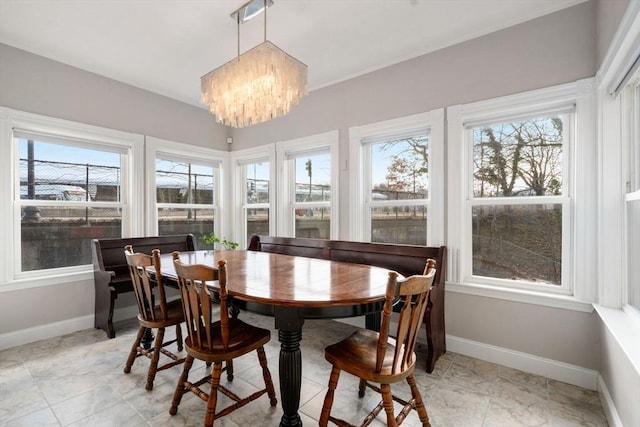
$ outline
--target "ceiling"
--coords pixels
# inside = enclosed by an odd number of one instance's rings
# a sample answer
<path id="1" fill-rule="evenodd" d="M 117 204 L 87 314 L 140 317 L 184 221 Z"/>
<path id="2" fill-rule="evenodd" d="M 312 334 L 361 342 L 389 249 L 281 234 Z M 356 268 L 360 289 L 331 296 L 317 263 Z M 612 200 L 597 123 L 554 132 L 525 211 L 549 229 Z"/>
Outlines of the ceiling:
<path id="1" fill-rule="evenodd" d="M 229 15 L 248 0 L 0 0 L 0 42 L 200 107 L 200 76 L 236 57 L 237 52 L 237 25 Z M 313 90 L 504 28 L 581 3 L 586 0 L 275 0 L 275 4 L 268 10 L 267 39 L 308 65 L 309 91 Z M 240 27 L 240 47 L 243 52 L 263 41 L 263 14 Z"/>

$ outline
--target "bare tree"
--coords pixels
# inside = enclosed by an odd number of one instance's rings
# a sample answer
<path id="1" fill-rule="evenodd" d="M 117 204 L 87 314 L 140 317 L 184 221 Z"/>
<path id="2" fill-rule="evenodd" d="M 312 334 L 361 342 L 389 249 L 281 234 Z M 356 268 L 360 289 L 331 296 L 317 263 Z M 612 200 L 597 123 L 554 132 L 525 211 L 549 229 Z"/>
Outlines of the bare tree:
<path id="1" fill-rule="evenodd" d="M 537 195 L 558 194 L 561 183 L 562 149 L 562 122 L 560 118 L 554 117 L 509 123 L 476 129 L 474 133 L 474 173 L 475 183 L 474 190 L 476 197 L 493 196 L 512 196 L 528 192 Z"/>
<path id="2" fill-rule="evenodd" d="M 409 192 L 415 193 L 421 191 L 426 191 L 425 178 L 428 171 L 428 136 L 421 136 L 387 142 L 382 145 L 382 151 L 390 149 L 401 143 L 405 144 L 405 148 L 393 155 L 391 163 L 387 168 L 387 172 L 386 177 L 387 183 L 384 189 L 388 191 Z M 380 185 L 375 188 L 381 190 L 384 188 Z"/>

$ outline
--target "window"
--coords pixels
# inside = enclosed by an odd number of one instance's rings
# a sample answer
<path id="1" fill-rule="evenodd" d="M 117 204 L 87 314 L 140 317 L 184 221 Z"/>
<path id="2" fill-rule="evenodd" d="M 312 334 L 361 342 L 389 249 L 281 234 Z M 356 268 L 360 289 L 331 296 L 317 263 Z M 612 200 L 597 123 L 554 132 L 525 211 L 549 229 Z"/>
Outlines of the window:
<path id="1" fill-rule="evenodd" d="M 622 117 L 623 131 L 623 137 L 626 141 L 625 147 L 627 163 L 626 167 L 627 173 L 625 201 L 626 209 L 626 233 L 627 239 L 626 256 L 627 272 L 626 277 L 627 289 L 626 304 L 640 315 L 640 263 L 633 261 L 640 259 L 640 70 L 622 92 L 621 100 L 624 113 Z"/>
<path id="2" fill-rule="evenodd" d="M 595 163 L 594 90 L 590 79 L 576 83 L 447 109 L 449 124 L 448 180 L 449 200 L 448 231 L 451 260 L 450 281 L 493 292 L 497 289 L 531 291 L 549 295 L 572 295 L 584 300 L 595 299 L 595 285 L 592 278 L 597 272 L 591 265 L 596 255 L 596 203 L 590 192 L 596 186 L 597 178 L 592 172 Z M 521 293 L 528 298 L 532 293 Z"/>
<path id="3" fill-rule="evenodd" d="M 357 127 L 350 128 L 351 158 L 360 160 L 353 165 L 352 176 L 354 199 L 352 206 L 352 239 L 376 242 L 419 245 L 442 244 L 444 236 L 437 231 L 443 229 L 441 200 L 443 177 L 442 163 L 443 131 L 443 109 L 434 112 Z M 438 201 L 433 210 L 434 200 Z"/>
<path id="4" fill-rule="evenodd" d="M 245 225 L 246 235 L 243 240 L 247 241 L 250 236 L 254 234 L 259 235 L 269 235 L 269 206 L 271 194 L 269 164 L 268 160 L 263 162 L 254 162 L 243 166 L 244 183 L 243 204 L 243 215 L 245 219 Z"/>
<path id="5" fill-rule="evenodd" d="M 262 235 L 276 235 L 274 208 L 276 200 L 275 181 L 275 144 L 268 144 L 263 146 L 232 152 L 232 161 L 235 171 L 234 183 L 235 187 L 234 196 L 234 212 L 242 212 L 242 215 L 233 218 L 234 224 L 234 235 L 242 249 L 249 243 L 249 239 L 253 234 Z"/>
<path id="6" fill-rule="evenodd" d="M 278 203 L 282 210 L 281 223 L 278 228 L 280 235 L 287 236 L 329 239 L 337 235 L 337 206 L 338 202 L 337 191 L 337 149 L 338 135 L 336 131 L 296 140 L 279 143 L 277 148 L 279 161 L 283 166 L 283 175 L 281 193 L 284 197 Z"/>
<path id="7" fill-rule="evenodd" d="M 20 216 L 20 268 L 22 272 L 87 264 L 91 264 L 90 238 L 122 237 L 121 170 L 121 153 L 85 148 L 63 141 L 49 142 L 46 136 L 35 137 L 16 133 L 19 149 L 20 190 L 19 194 Z"/>
<path id="8" fill-rule="evenodd" d="M 570 215 L 567 167 L 563 164 L 571 139 L 572 113 L 548 113 L 520 119 L 476 125 L 468 128 L 467 133 L 473 165 L 468 175 L 470 192 L 469 198 L 471 229 L 471 251 L 472 275 L 516 281 L 534 282 L 558 286 L 562 284 L 562 255 L 570 234 L 563 219 Z"/>
<path id="9" fill-rule="evenodd" d="M 200 149 L 194 146 L 182 147 L 182 144 L 163 141 L 153 138 L 147 138 L 149 152 L 153 153 L 154 165 L 148 169 L 156 171 L 150 182 L 149 197 L 153 197 L 152 202 L 154 208 L 156 231 L 151 231 L 152 234 L 165 235 L 185 234 L 192 233 L 196 239 L 196 247 L 202 249 L 212 246 L 204 242 L 204 236 L 212 233 L 225 238 L 224 231 L 228 225 L 216 223 L 220 213 L 221 189 L 221 160 L 212 150 Z"/>
<path id="10" fill-rule="evenodd" d="M 215 197 L 214 186 L 214 167 L 192 163 L 187 160 L 179 161 L 156 158 L 156 193 L 158 228 L 158 235 L 192 234 L 196 237 L 197 247 L 205 247 L 203 237 L 206 234 L 212 233 L 214 229 L 214 201 Z"/>
<path id="11" fill-rule="evenodd" d="M 133 207 L 130 201 L 131 194 L 136 188 L 128 166 L 134 155 L 134 135 L 11 110 L 4 110 L 6 117 L 3 128 L 3 138 L 8 137 L 7 146 L 11 148 L 12 165 L 7 168 L 12 171 L 11 185 L 13 205 L 13 230 L 7 230 L 7 242 L 13 242 L 13 251 L 9 254 L 13 264 L 3 273 L 6 280 L 45 276 L 56 277 L 86 271 L 91 262 L 91 238 L 120 237 L 135 230 L 130 220 Z"/>

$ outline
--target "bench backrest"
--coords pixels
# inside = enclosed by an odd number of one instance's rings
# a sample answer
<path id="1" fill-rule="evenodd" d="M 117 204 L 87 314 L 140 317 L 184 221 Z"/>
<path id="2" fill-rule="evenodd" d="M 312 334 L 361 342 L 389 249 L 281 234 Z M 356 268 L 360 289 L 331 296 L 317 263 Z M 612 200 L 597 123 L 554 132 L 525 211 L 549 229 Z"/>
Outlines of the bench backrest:
<path id="1" fill-rule="evenodd" d="M 253 235 L 248 246 L 248 250 L 258 251 L 272 253 L 301 256 L 312 258 L 329 259 L 327 240 L 308 238 L 295 238 L 268 236 L 261 236 Z"/>
<path id="2" fill-rule="evenodd" d="M 416 274 L 423 274 L 427 258 L 432 258 L 437 261 L 434 285 L 444 284 L 444 273 L 446 269 L 446 246 L 434 247 L 379 243 L 303 238 L 296 238 L 253 235 L 247 248 L 251 250 L 301 256 L 364 264 L 390 269 L 396 271 L 406 277 Z"/>
<path id="3" fill-rule="evenodd" d="M 423 275 L 427 259 L 431 258 L 437 261 L 436 269 L 437 273 L 442 271 L 441 261 L 445 255 L 440 253 L 446 251 L 446 247 L 434 247 L 392 244 L 344 241 L 329 241 L 330 255 L 331 260 L 365 264 L 385 268 L 396 271 L 406 277 L 417 274 Z M 438 283 L 437 276 L 433 283 Z"/>
<path id="4" fill-rule="evenodd" d="M 194 237 L 191 233 L 181 235 L 160 236 L 148 237 L 126 238 L 92 239 L 92 255 L 94 270 L 101 271 L 111 271 L 115 272 L 115 280 L 125 280 L 130 279 L 128 267 L 123 248 L 127 245 L 132 245 L 135 252 L 150 254 L 153 249 L 159 249 L 161 253 L 170 253 L 174 251 L 191 251 L 196 250 Z"/>

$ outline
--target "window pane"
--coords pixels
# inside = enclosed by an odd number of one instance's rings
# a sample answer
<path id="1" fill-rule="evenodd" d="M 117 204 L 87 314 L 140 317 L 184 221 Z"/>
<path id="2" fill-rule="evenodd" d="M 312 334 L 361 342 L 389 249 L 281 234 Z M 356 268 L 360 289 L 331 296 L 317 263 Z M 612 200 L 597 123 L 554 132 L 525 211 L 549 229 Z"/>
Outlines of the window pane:
<path id="1" fill-rule="evenodd" d="M 371 238 L 372 242 L 405 244 L 420 245 L 426 245 L 427 225 L 427 214 L 425 206 L 394 206 L 392 207 L 377 207 L 371 209 L 371 226 L 372 234 Z"/>
<path id="2" fill-rule="evenodd" d="M 189 163 L 180 163 L 168 160 L 156 159 L 156 177 L 157 203 L 203 204 L 212 205 L 214 198 L 214 171 L 213 167 L 196 165 Z"/>
<path id="3" fill-rule="evenodd" d="M 121 238 L 121 210 L 117 208 L 79 208 L 28 206 L 21 209 L 22 218 L 21 225 L 21 271 L 26 271 L 91 264 L 91 253 L 90 240 L 94 238 Z"/>
<path id="4" fill-rule="evenodd" d="M 250 238 L 252 234 L 261 235 L 269 235 L 269 209 L 265 208 L 263 209 L 247 209 L 247 222 L 246 226 L 247 232 L 247 238 Z"/>
<path id="5" fill-rule="evenodd" d="M 158 229 L 159 235 L 193 234 L 196 239 L 196 244 L 197 248 L 204 248 L 209 247 L 203 242 L 202 235 L 212 233 L 214 229 L 214 213 L 213 209 L 200 208 L 198 209 L 176 208 L 160 208 L 158 211 Z"/>
<path id="6" fill-rule="evenodd" d="M 303 237 L 314 238 L 329 239 L 330 235 L 330 208 L 319 208 L 296 209 L 295 230 L 295 237 Z"/>
<path id="7" fill-rule="evenodd" d="M 93 201 L 119 201 L 121 184 L 120 161 L 120 154 L 24 139 L 19 139 L 20 163 L 20 198 L 24 200 Z"/>
<path id="8" fill-rule="evenodd" d="M 564 116 L 549 116 L 522 121 L 506 122 L 473 129 L 473 158 L 474 162 L 473 179 L 474 197 L 501 197 L 558 195 L 562 194 L 562 152 Z"/>
<path id="9" fill-rule="evenodd" d="M 269 203 L 269 163 L 253 163 L 245 166 L 245 172 L 247 189 L 245 202 L 249 204 L 262 203 Z"/>
<path id="10" fill-rule="evenodd" d="M 331 189 L 331 171 L 330 156 L 328 153 L 319 155 L 307 157 L 295 158 L 296 181 L 295 186 L 296 193 L 295 202 L 309 202 L 330 201 Z"/>
<path id="11" fill-rule="evenodd" d="M 534 281 L 557 285 L 561 285 L 562 221 L 562 207 L 558 205 L 543 205 L 483 206 L 477 206 L 472 209 L 473 237 L 473 275 L 508 279 Z"/>
<path id="12" fill-rule="evenodd" d="M 628 250 L 627 255 L 628 273 L 627 277 L 628 289 L 628 303 L 640 311 L 640 264 L 638 261 L 640 258 L 640 199 L 627 202 L 627 230 Z"/>
<path id="13" fill-rule="evenodd" d="M 372 161 L 371 168 L 372 200 L 389 199 L 394 200 L 423 199 L 428 198 L 428 147 L 429 139 L 427 134 L 414 137 L 380 143 L 371 144 L 371 155 Z"/>

